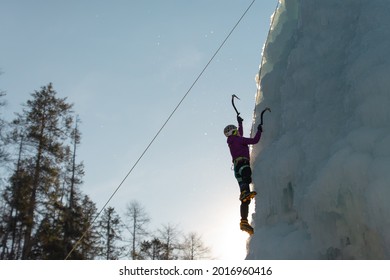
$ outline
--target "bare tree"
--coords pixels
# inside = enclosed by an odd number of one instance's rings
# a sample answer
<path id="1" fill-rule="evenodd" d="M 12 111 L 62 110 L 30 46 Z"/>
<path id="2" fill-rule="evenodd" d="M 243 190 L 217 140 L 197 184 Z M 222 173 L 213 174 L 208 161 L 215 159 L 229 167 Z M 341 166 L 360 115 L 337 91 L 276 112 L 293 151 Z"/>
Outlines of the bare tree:
<path id="1" fill-rule="evenodd" d="M 178 252 L 181 248 L 179 240 L 179 231 L 177 227 L 170 224 L 166 224 L 161 227 L 163 228 L 158 230 L 158 239 L 162 242 L 164 246 L 163 255 L 163 259 L 166 260 L 174 260 L 179 258 L 179 256 Z"/>
<path id="2" fill-rule="evenodd" d="M 188 260 L 206 259 L 210 257 L 210 248 L 204 245 L 204 243 L 200 235 L 199 235 L 195 232 L 190 232 L 190 233 L 184 236 L 184 241 L 181 248 L 183 252 L 183 259 Z"/>
<path id="3" fill-rule="evenodd" d="M 141 238 L 147 235 L 148 233 L 146 229 L 147 225 L 149 224 L 150 220 L 149 216 L 141 205 L 141 204 L 136 201 L 131 201 L 127 206 L 125 215 L 128 221 L 126 227 L 129 231 L 131 235 L 131 256 L 133 260 L 138 258 L 137 248 L 142 242 Z"/>

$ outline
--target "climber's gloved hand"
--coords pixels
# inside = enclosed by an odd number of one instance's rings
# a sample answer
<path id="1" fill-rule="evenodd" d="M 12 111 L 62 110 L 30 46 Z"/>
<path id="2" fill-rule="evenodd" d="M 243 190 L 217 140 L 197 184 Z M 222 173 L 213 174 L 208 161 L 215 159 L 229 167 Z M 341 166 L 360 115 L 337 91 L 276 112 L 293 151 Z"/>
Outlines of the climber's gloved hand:
<path id="1" fill-rule="evenodd" d="M 262 126 L 260 123 L 257 128 L 259 130 L 257 131 L 263 132 Z"/>
<path id="2" fill-rule="evenodd" d="M 243 119 L 238 115 L 237 114 L 237 119 L 238 123 L 242 123 L 243 121 Z"/>

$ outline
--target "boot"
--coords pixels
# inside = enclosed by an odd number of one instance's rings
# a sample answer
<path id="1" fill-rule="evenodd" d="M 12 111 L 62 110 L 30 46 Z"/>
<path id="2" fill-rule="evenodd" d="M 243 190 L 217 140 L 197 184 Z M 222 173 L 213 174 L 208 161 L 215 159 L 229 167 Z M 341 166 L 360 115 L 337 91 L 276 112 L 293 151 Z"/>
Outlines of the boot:
<path id="1" fill-rule="evenodd" d="M 239 196 L 240 201 L 245 202 L 249 201 L 256 196 L 257 193 L 254 191 L 247 191 L 245 190 L 241 192 L 240 197 Z"/>
<path id="2" fill-rule="evenodd" d="M 240 225 L 240 229 L 243 231 L 245 231 L 251 235 L 254 233 L 254 229 L 249 225 L 248 220 L 242 219 L 241 220 Z"/>

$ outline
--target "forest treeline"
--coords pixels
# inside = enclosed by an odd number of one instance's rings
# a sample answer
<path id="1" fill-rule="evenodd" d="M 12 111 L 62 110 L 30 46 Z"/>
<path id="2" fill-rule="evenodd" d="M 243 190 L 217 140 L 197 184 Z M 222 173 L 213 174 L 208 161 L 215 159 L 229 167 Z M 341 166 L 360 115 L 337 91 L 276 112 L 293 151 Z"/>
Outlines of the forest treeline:
<path id="1" fill-rule="evenodd" d="M 144 260 L 201 259 L 210 258 L 210 249 L 204 244 L 200 234 L 192 232 L 184 234 L 175 226 L 167 224 L 154 231 L 149 230 L 150 218 L 145 210 L 139 202 L 132 200 L 126 206 L 126 213 L 122 218 L 113 207 L 107 207 L 100 213 L 90 197 L 82 192 L 84 169 L 84 163 L 78 160 L 77 154 L 81 140 L 80 121 L 73 110 L 73 104 L 69 103 L 66 98 L 60 98 L 51 83 L 33 92 L 13 120 L 5 120 L 2 113 L 6 105 L 6 95 L 4 91 L 0 91 L 0 260 L 23 260 L 34 259 L 38 260 L 61 259 L 91 260 L 98 259 L 140 259 Z"/>

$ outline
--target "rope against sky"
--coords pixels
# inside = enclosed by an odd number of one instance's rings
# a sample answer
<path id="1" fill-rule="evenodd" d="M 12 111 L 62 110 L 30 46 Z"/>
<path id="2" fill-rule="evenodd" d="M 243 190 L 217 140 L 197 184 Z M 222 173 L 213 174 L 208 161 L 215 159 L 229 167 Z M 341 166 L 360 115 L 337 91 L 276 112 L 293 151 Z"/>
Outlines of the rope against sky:
<path id="1" fill-rule="evenodd" d="M 123 179 L 111 195 L 107 201 L 94 219 L 89 227 L 77 241 L 67 255 L 65 260 L 67 260 L 81 241 L 85 236 L 95 222 L 115 195 L 132 172 L 157 138 L 162 131 L 181 105 L 208 67 L 222 48 L 225 44 L 231 35 L 235 30 L 247 13 L 251 8 L 256 0 L 252 0 L 252 1 L 236 23 L 225 38 L 218 48 L 214 53 L 208 62 L 197 77 L 179 102 L 163 124 L 152 139 L 136 161 Z"/>

